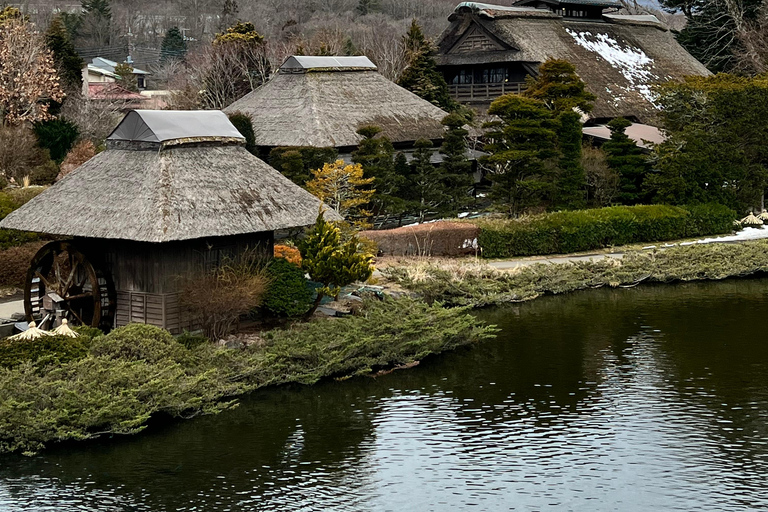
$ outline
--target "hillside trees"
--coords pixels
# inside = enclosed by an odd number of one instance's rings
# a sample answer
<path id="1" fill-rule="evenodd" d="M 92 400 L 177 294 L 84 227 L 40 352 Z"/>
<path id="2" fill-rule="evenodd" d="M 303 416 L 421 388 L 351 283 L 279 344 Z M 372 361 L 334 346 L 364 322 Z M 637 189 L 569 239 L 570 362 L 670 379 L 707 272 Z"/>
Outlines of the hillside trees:
<path id="1" fill-rule="evenodd" d="M 187 50 L 186 42 L 179 28 L 174 26 L 169 29 L 166 33 L 161 44 L 161 53 L 160 59 L 162 63 L 170 59 L 183 59 L 186 54 Z"/>

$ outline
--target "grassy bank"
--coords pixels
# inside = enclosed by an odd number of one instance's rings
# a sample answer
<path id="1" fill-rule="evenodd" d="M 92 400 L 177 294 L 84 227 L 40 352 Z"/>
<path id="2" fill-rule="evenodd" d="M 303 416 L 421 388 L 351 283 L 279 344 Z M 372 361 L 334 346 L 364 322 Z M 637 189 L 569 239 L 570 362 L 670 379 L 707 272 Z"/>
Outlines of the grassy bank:
<path id="1" fill-rule="evenodd" d="M 236 405 L 232 398 L 265 386 L 293 383 L 311 384 L 323 378 L 365 375 L 380 369 L 411 363 L 430 355 L 472 344 L 492 336 L 493 331 L 462 309 L 448 309 L 409 299 L 390 299 L 384 302 L 368 301 L 359 316 L 300 325 L 292 329 L 267 332 L 264 345 L 240 349 L 224 349 L 190 339 L 176 340 L 163 330 L 135 324 L 92 339 L 83 339 L 84 347 L 68 345 L 57 351 L 46 345 L 45 354 L 36 354 L 33 346 L 27 350 L 9 349 L 6 361 L 0 361 L 0 452 L 34 453 L 49 444 L 61 441 L 91 439 L 102 435 L 133 434 L 143 431 L 151 417 L 159 415 L 183 418 L 220 412 Z"/>
<path id="2" fill-rule="evenodd" d="M 627 252 L 622 260 L 610 259 L 560 264 L 541 263 L 505 271 L 499 271 L 473 260 L 457 261 L 440 265 L 426 261 L 399 266 L 392 266 L 381 271 L 385 276 L 406 289 L 417 293 L 428 302 L 440 301 L 448 305 L 481 306 L 530 300 L 544 294 L 556 294 L 588 288 L 630 286 L 645 282 L 665 283 L 678 281 L 713 280 L 749 275 L 768 271 L 768 239 L 736 244 L 709 244 L 678 247 L 663 250 Z"/>

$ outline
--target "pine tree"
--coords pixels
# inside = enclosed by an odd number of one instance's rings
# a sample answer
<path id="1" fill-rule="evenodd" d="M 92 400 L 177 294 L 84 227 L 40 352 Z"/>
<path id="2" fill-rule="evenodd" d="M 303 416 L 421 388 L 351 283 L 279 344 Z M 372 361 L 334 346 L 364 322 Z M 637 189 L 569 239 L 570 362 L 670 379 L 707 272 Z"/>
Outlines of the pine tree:
<path id="1" fill-rule="evenodd" d="M 427 213 L 438 213 L 443 211 L 449 198 L 445 192 L 445 184 L 441 170 L 431 163 L 433 152 L 433 143 L 427 139 L 421 139 L 415 142 L 414 158 L 411 163 L 404 194 L 408 202 L 409 211 L 416 212 L 420 223 L 424 222 Z"/>
<path id="2" fill-rule="evenodd" d="M 46 45 L 53 54 L 55 64 L 58 69 L 63 88 L 70 91 L 79 90 L 82 86 L 82 69 L 84 65 L 82 60 L 76 52 L 67 30 L 62 20 L 61 16 L 56 16 L 52 20 L 45 35 Z"/>
<path id="3" fill-rule="evenodd" d="M 109 0 L 82 0 L 82 7 L 83 11 L 78 26 L 78 35 L 85 39 L 85 43 L 94 46 L 106 46 L 110 44 L 112 14 Z"/>
<path id="4" fill-rule="evenodd" d="M 434 48 L 432 44 L 425 36 L 418 22 L 414 19 L 403 41 L 408 64 L 397 82 L 400 86 L 414 93 L 422 98 L 447 111 L 451 112 L 459 109 L 459 104 L 451 98 L 446 81 L 443 76 L 437 69 L 437 65 L 434 56 Z"/>
<path id="5" fill-rule="evenodd" d="M 560 59 L 549 59 L 540 66 L 537 78 L 527 77 L 528 88 L 522 95 L 543 102 L 556 116 L 558 126 L 557 130 L 560 155 L 557 183 L 554 193 L 554 203 L 556 207 L 574 209 L 585 207 L 586 179 L 581 163 L 582 131 L 580 116 L 577 111 L 585 114 L 591 112 L 596 96 L 586 90 L 586 85 L 576 73 L 575 67 L 568 61 Z"/>
<path id="6" fill-rule="evenodd" d="M 466 139 L 468 132 L 464 127 L 466 123 L 466 118 L 458 113 L 448 114 L 441 122 L 448 128 L 440 152 L 443 156 L 443 162 L 440 167 L 448 199 L 445 209 L 446 213 L 455 214 L 470 202 L 471 198 L 468 194 L 474 183 L 474 179 L 472 171 L 472 164 L 467 157 L 467 146 Z"/>
<path id="7" fill-rule="evenodd" d="M 490 169 L 489 177 L 493 183 L 489 196 L 499 209 L 511 215 L 517 215 L 527 208 L 541 205 L 544 198 L 552 189 L 552 166 L 551 161 L 557 154 L 556 146 L 557 140 L 551 113 L 541 101 L 510 94 L 500 97 L 491 104 L 488 114 L 498 116 L 500 120 L 485 124 L 488 131 L 486 135 L 491 142 L 485 146 L 490 154 L 481 160 Z"/>
<path id="8" fill-rule="evenodd" d="M 337 296 L 342 288 L 357 281 L 365 281 L 372 275 L 374 268 L 372 264 L 373 256 L 364 252 L 358 238 L 354 234 L 343 241 L 340 228 L 324 220 L 323 213 L 320 212 L 315 223 L 306 236 L 298 245 L 302 258 L 302 267 L 309 275 L 310 279 L 323 285 L 318 291 L 313 307 L 306 315 L 311 316 L 320 304 L 324 296 Z"/>
<path id="9" fill-rule="evenodd" d="M 395 171 L 394 160 L 395 151 L 390 140 L 383 136 L 378 136 L 381 132 L 381 128 L 374 126 L 363 126 L 356 132 L 363 137 L 357 149 L 352 155 L 353 161 L 362 165 L 366 178 L 376 178 L 376 193 L 373 198 L 374 208 L 374 213 L 378 215 L 401 215 L 405 210 L 405 202 L 402 198 L 402 189 L 406 178 Z"/>
<path id="10" fill-rule="evenodd" d="M 121 87 L 134 92 L 138 92 L 138 83 L 133 73 L 134 69 L 130 64 L 122 63 L 115 66 L 115 72 L 119 77 L 116 81 Z"/>
<path id="11" fill-rule="evenodd" d="M 641 149 L 637 146 L 635 142 L 626 135 L 625 131 L 632 123 L 624 118 L 617 118 L 608 123 L 611 134 L 610 140 L 604 143 L 602 148 L 606 154 L 609 167 L 619 173 L 620 181 L 618 198 L 622 203 L 631 205 L 642 202 L 644 198 L 643 184 L 649 169 L 646 157 L 642 153 Z"/>
<path id="12" fill-rule="evenodd" d="M 172 27 L 166 32 L 161 45 L 161 52 L 160 57 L 161 61 L 166 61 L 170 59 L 183 59 L 187 51 L 186 43 L 182 34 L 178 27 Z"/>
<path id="13" fill-rule="evenodd" d="M 576 108 L 585 114 L 592 111 L 596 96 L 585 89 L 586 85 L 576 73 L 575 67 L 568 61 L 561 59 L 550 59 L 540 65 L 536 78 L 527 77 L 527 89 L 523 92 L 523 96 L 542 101 L 549 109 L 558 113 L 569 112 Z"/>

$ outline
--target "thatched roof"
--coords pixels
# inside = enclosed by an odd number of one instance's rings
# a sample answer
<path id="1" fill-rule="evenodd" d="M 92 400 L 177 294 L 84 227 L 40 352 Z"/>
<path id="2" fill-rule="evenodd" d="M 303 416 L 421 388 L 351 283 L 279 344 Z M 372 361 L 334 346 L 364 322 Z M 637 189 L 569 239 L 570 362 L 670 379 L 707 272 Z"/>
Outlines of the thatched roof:
<path id="1" fill-rule="evenodd" d="M 393 143 L 411 143 L 421 138 L 443 139 L 445 127 L 440 123 L 446 112 L 388 80 L 377 72 L 374 65 L 365 57 L 290 57 L 272 80 L 224 109 L 228 113 L 239 111 L 252 117 L 257 147 L 295 146 L 335 147 L 340 148 L 357 146 L 362 139 L 356 132 L 363 125 L 377 125 Z"/>
<path id="2" fill-rule="evenodd" d="M 200 142 L 195 139 L 173 139 L 160 143 L 111 139 L 106 149 L 0 222 L 0 227 L 68 236 L 160 242 L 271 231 L 309 225 L 315 221 L 320 205 L 320 201 L 243 148 L 241 143 L 228 138 L 221 141 Z M 157 111 L 166 116 L 163 124 L 184 118 L 169 111 Z M 145 134 L 144 139 L 163 138 L 162 134 Z M 328 212 L 326 217 L 339 219 L 335 212 Z M 177 127 L 179 134 L 185 134 L 185 127 Z M 122 122 L 132 122 L 130 113 Z"/>
<path id="3" fill-rule="evenodd" d="M 439 39 L 438 63 L 442 66 L 460 66 L 512 62 L 518 62 L 529 69 L 551 58 L 566 59 L 575 65 L 577 72 L 586 83 L 589 90 L 598 97 L 592 116 L 596 118 L 610 118 L 622 116 L 634 116 L 644 123 L 653 122 L 658 112 L 653 102 L 652 84 L 689 75 L 708 75 L 708 70 L 679 45 L 670 31 L 652 16 L 603 15 L 600 20 L 564 18 L 548 10 L 521 7 L 504 7 L 466 2 L 460 5 L 449 19 L 451 24 Z M 463 52 L 460 43 L 468 31 L 483 33 L 497 50 Z"/>

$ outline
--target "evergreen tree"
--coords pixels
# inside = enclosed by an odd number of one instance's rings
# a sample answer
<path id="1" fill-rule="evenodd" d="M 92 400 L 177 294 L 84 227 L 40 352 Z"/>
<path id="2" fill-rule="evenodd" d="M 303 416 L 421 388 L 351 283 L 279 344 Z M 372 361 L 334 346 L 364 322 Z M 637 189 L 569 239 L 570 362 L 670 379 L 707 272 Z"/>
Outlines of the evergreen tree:
<path id="1" fill-rule="evenodd" d="M 258 156 L 258 149 L 255 143 L 255 134 L 251 118 L 247 115 L 238 111 L 239 112 L 234 112 L 228 115 L 229 120 L 246 140 L 245 148 L 253 155 Z"/>
<path id="2" fill-rule="evenodd" d="M 624 118 L 617 118 L 608 123 L 611 134 L 610 140 L 604 143 L 602 148 L 606 155 L 609 167 L 619 173 L 620 181 L 618 199 L 624 204 L 632 205 L 642 202 L 644 198 L 643 184 L 649 169 L 646 157 L 642 153 L 641 149 L 637 146 L 635 142 L 626 135 L 625 131 L 632 123 Z"/>
<path id="3" fill-rule="evenodd" d="M 572 111 L 575 107 L 584 113 L 591 113 L 596 96 L 588 91 L 585 84 L 576 73 L 575 67 L 566 60 L 550 58 L 540 65 L 537 78 L 527 77 L 527 89 L 523 92 L 523 96 L 542 101 L 549 109 L 559 113 Z"/>
<path id="4" fill-rule="evenodd" d="M 358 281 L 364 281 L 371 277 L 374 268 L 372 262 L 374 256 L 364 253 L 358 238 L 354 235 L 344 240 L 340 229 L 324 219 L 321 211 L 313 228 L 309 230 L 306 237 L 300 241 L 298 245 L 302 258 L 302 269 L 308 273 L 311 280 L 323 284 L 322 288 L 317 290 L 317 296 L 313 306 L 306 316 L 311 316 L 320 304 L 324 296 L 337 296 L 343 287 Z"/>
<path id="5" fill-rule="evenodd" d="M 466 139 L 468 132 L 464 127 L 466 123 L 466 118 L 459 114 L 453 113 L 446 116 L 441 123 L 448 128 L 440 152 L 443 156 L 443 162 L 440 167 L 445 188 L 445 193 L 448 197 L 444 211 L 450 214 L 457 214 L 460 209 L 468 204 L 471 198 L 468 194 L 474 183 L 474 179 L 472 171 L 472 163 L 468 160 Z"/>
<path id="6" fill-rule="evenodd" d="M 380 8 L 378 0 L 359 0 L 356 10 L 360 15 L 364 16 L 378 11 Z"/>
<path id="7" fill-rule="evenodd" d="M 312 178 L 312 170 L 322 168 L 325 164 L 334 162 L 338 156 L 338 151 L 332 147 L 323 148 L 309 147 L 276 147 L 270 151 L 268 159 L 270 165 L 279 171 L 293 182 L 302 187 Z"/>
<path id="8" fill-rule="evenodd" d="M 436 213 L 443 211 L 449 198 L 445 192 L 445 183 L 440 169 L 433 165 L 431 161 L 433 153 L 433 145 L 431 141 L 426 139 L 421 139 L 415 142 L 414 158 L 411 164 L 404 193 L 409 205 L 409 211 L 417 212 L 420 224 L 424 221 L 429 212 Z"/>
<path id="9" fill-rule="evenodd" d="M 84 65 L 82 60 L 76 52 L 71 40 L 68 32 L 62 20 L 61 16 L 56 16 L 52 20 L 45 35 L 46 45 L 53 54 L 55 64 L 58 70 L 62 85 L 65 90 L 71 91 L 75 90 L 79 91 L 82 86 L 82 69 Z"/>
<path id="10" fill-rule="evenodd" d="M 119 77 L 116 81 L 121 87 L 134 92 L 138 92 L 138 84 L 134 74 L 133 73 L 134 69 L 130 64 L 122 63 L 115 66 L 115 72 Z"/>
<path id="11" fill-rule="evenodd" d="M 517 215 L 527 208 L 540 206 L 547 194 L 551 191 L 553 166 L 551 161 L 557 154 L 556 144 L 557 138 L 551 113 L 542 102 L 533 99 L 511 94 L 500 97 L 491 104 L 488 114 L 498 116 L 501 120 L 487 123 L 487 137 L 491 142 L 486 145 L 486 150 L 490 154 L 481 160 L 489 169 L 489 177 L 493 183 L 489 196 L 499 209 L 511 215 Z"/>
<path id="12" fill-rule="evenodd" d="M 586 180 L 581 161 L 581 152 L 583 135 L 579 112 L 586 114 L 591 112 L 596 96 L 586 90 L 586 86 L 576 73 L 575 67 L 564 59 L 549 59 L 540 66 L 537 78 L 527 77 L 528 88 L 523 95 L 543 102 L 556 115 L 557 125 L 558 143 L 561 155 L 553 200 L 557 207 L 575 209 L 585 207 Z"/>
<path id="13" fill-rule="evenodd" d="M 36 123 L 34 126 L 34 131 L 37 138 L 39 146 L 49 151 L 51 159 L 60 164 L 74 145 L 79 135 L 78 127 L 72 122 L 59 118 Z"/>
<path id="14" fill-rule="evenodd" d="M 355 56 L 360 55 L 360 52 L 350 37 L 346 37 L 342 51 L 342 54 L 346 56 Z"/>
<path id="15" fill-rule="evenodd" d="M 178 27 L 172 27 L 166 32 L 161 45 L 161 52 L 160 57 L 161 61 L 166 61 L 170 59 L 183 59 L 187 51 L 186 43 L 182 34 Z"/>
<path id="16" fill-rule="evenodd" d="M 438 71 L 434 56 L 434 48 L 432 44 L 425 36 L 418 22 L 414 19 L 404 39 L 404 44 L 408 65 L 401 75 L 397 83 L 420 97 L 449 112 L 457 110 L 460 105 L 450 96 L 447 84 L 442 74 Z"/>
<path id="17" fill-rule="evenodd" d="M 405 202 L 402 198 L 402 188 L 405 182 L 405 177 L 395 171 L 394 158 L 395 151 L 390 140 L 383 136 L 378 136 L 381 132 L 381 128 L 374 126 L 363 126 L 356 132 L 363 137 L 357 149 L 352 155 L 353 161 L 362 165 L 366 178 L 375 178 L 376 192 L 373 198 L 374 213 L 378 215 L 401 215 L 405 210 Z"/>

